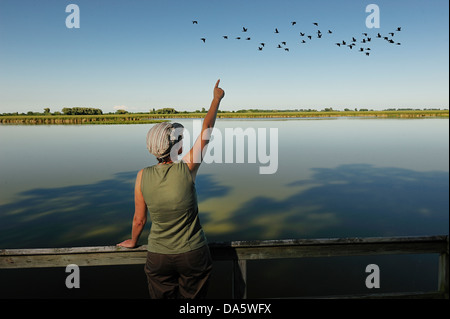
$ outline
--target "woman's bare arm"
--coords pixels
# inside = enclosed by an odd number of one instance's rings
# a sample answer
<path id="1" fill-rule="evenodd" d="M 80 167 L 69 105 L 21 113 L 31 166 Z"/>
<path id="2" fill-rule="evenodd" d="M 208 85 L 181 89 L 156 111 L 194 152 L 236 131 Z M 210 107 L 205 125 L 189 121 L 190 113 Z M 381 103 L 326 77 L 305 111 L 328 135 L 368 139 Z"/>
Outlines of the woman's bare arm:
<path id="1" fill-rule="evenodd" d="M 147 207 L 143 197 L 140 185 L 141 185 L 142 174 L 143 170 L 141 170 L 137 175 L 135 185 L 135 210 L 132 227 L 132 232 L 131 239 L 128 239 L 116 245 L 128 248 L 132 248 L 136 247 L 137 243 L 146 223 L 147 219 Z"/>
<path id="2" fill-rule="evenodd" d="M 200 165 L 203 160 L 203 155 L 209 142 L 211 136 L 211 132 L 215 124 L 216 119 L 219 106 L 221 101 L 225 94 L 223 90 L 219 87 L 220 79 L 216 83 L 214 89 L 213 95 L 213 99 L 210 107 L 203 121 L 202 130 L 200 135 L 197 139 L 192 148 L 183 158 L 183 161 L 187 163 L 188 166 L 194 181 L 196 176 L 198 169 Z"/>

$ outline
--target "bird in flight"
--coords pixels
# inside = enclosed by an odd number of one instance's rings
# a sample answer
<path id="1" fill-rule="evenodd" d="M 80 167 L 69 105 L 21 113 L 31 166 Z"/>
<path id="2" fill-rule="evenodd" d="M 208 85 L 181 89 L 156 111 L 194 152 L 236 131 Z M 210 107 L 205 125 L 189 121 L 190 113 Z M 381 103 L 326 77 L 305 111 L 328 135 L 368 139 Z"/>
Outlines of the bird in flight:
<path id="1" fill-rule="evenodd" d="M 201 42 L 202 40 L 204 44 L 206 40 L 205 38 L 201 38 Z"/>
<path id="2" fill-rule="evenodd" d="M 318 23 L 314 22 L 313 24 L 316 26 L 318 26 Z"/>
<path id="3" fill-rule="evenodd" d="M 224 39 L 228 39 L 228 36 L 223 36 Z"/>
<path id="4" fill-rule="evenodd" d="M 251 40 L 251 38 L 249 37 L 247 37 L 246 40 Z"/>
<path id="5" fill-rule="evenodd" d="M 276 27 L 275 29 L 275 33 L 279 33 L 278 29 Z"/>
<path id="6" fill-rule="evenodd" d="M 194 24 L 198 24 L 198 21 L 194 20 L 191 22 Z"/>
<path id="7" fill-rule="evenodd" d="M 300 32 L 300 36 L 304 37 L 303 36 L 306 34 L 301 32 Z"/>
<path id="8" fill-rule="evenodd" d="M 291 22 L 292 26 L 296 24 L 296 21 L 293 21 Z"/>
<path id="9" fill-rule="evenodd" d="M 248 29 L 244 27 L 243 26 L 243 31 L 241 32 L 247 32 Z"/>
<path id="10" fill-rule="evenodd" d="M 398 26 L 397 31 L 401 31 L 401 27 L 399 27 Z"/>

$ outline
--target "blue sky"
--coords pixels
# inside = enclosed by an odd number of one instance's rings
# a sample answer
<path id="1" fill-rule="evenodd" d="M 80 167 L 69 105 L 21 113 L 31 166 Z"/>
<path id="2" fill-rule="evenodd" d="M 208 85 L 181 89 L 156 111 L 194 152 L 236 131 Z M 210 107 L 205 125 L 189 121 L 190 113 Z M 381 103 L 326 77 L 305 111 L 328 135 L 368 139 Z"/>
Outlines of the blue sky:
<path id="1" fill-rule="evenodd" d="M 172 0 L 168 1 L 124 0 L 32 0 L 0 0 L 0 112 L 42 111 L 47 106 L 54 112 L 65 107 L 85 106 L 101 108 L 105 113 L 121 107 L 135 112 L 168 107 L 189 111 L 209 107 L 214 83 L 219 77 L 226 94 L 221 106 L 222 110 L 236 110 L 244 108 L 290 109 L 331 107 L 335 109 L 354 108 L 384 109 L 389 108 L 449 108 L 449 2 L 445 0 L 398 0 L 394 1 L 330 0 L 304 1 L 228 0 L 216 1 Z M 377 4 L 380 9 L 380 29 L 367 29 L 366 24 L 366 5 Z M 80 29 L 66 28 L 66 6 L 72 3 L 80 7 Z M 400 46 L 375 37 L 377 33 L 387 35 L 402 26 L 393 38 Z M 358 40 L 354 49 L 334 44 L 341 41 L 351 42 L 352 36 Z M 302 45 L 300 31 L 312 35 L 313 39 Z M 372 37 L 370 45 L 361 43 L 364 31 Z M 361 48 L 371 47 L 369 56 L 357 51 Z M 275 46 L 286 41 L 289 52 Z M 260 42 L 266 43 L 262 51 L 257 50 Z M 317 39 L 317 29 L 323 33 L 322 39 Z M 249 30 L 245 33 L 241 31 L 244 26 Z"/>

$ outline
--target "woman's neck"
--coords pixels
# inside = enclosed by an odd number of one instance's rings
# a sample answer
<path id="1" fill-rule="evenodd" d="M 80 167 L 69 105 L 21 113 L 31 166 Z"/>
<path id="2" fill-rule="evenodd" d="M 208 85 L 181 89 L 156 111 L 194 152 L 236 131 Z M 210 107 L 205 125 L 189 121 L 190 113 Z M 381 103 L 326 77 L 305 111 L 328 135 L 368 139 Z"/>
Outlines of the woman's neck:
<path id="1" fill-rule="evenodd" d="M 173 162 L 171 159 L 170 161 L 166 161 L 158 163 L 158 165 L 168 164 L 172 164 Z"/>

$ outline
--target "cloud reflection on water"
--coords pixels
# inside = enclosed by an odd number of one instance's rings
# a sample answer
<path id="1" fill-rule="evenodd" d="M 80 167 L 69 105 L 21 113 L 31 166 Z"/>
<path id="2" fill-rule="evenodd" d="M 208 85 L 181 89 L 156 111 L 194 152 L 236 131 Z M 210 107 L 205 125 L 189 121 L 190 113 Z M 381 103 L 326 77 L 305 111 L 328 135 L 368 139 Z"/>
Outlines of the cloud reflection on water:
<path id="1" fill-rule="evenodd" d="M 134 212 L 134 183 L 137 172 L 123 172 L 115 174 L 113 178 L 100 181 L 91 184 L 49 188 L 37 188 L 19 193 L 15 199 L 9 203 L 0 206 L 0 248 L 21 248 L 113 245 L 131 234 L 131 224 Z M 210 175 L 198 175 L 196 184 L 206 185 L 198 190 L 199 198 L 209 198 L 227 195 L 228 188 L 220 185 L 214 181 Z M 144 244 L 148 235 L 149 227 L 146 228 L 141 237 L 141 243 Z"/>
<path id="2" fill-rule="evenodd" d="M 311 179 L 288 183 L 285 187 L 296 190 L 288 197 L 281 199 L 258 196 L 250 197 L 230 211 L 225 207 L 215 207 L 215 214 L 224 214 L 219 219 L 212 212 L 201 209 L 201 219 L 209 241 L 329 237 L 380 236 L 425 235 L 448 234 L 449 214 L 449 172 L 417 172 L 409 169 L 378 167 L 366 164 L 340 165 L 335 168 L 314 168 Z M 20 193 L 14 201 L 0 206 L 0 241 L 2 248 L 79 246 L 86 245 L 111 245 L 128 236 L 131 230 L 131 222 L 134 211 L 133 191 L 136 172 L 116 173 L 113 178 L 86 185 L 79 185 L 56 188 L 37 188 Z M 218 200 L 232 203 L 234 192 L 245 193 L 245 189 L 241 189 L 238 180 L 233 187 L 221 184 L 216 175 L 199 174 L 196 183 L 200 208 L 207 200 L 210 207 Z M 145 245 L 149 227 L 146 227 L 140 242 Z"/>
<path id="3" fill-rule="evenodd" d="M 448 234 L 449 188 L 449 173 L 440 171 L 422 172 L 399 168 L 377 167 L 366 164 L 352 164 L 329 168 L 313 168 L 314 174 L 309 180 L 301 180 L 289 183 L 286 187 L 291 188 L 298 187 L 302 189 L 283 200 L 259 196 L 251 198 L 234 212 L 226 222 L 234 225 L 234 230 L 217 236 L 222 240 L 227 239 L 237 240 L 332 237 L 375 236 L 402 236 Z M 210 232 L 209 237 L 216 237 Z"/>

